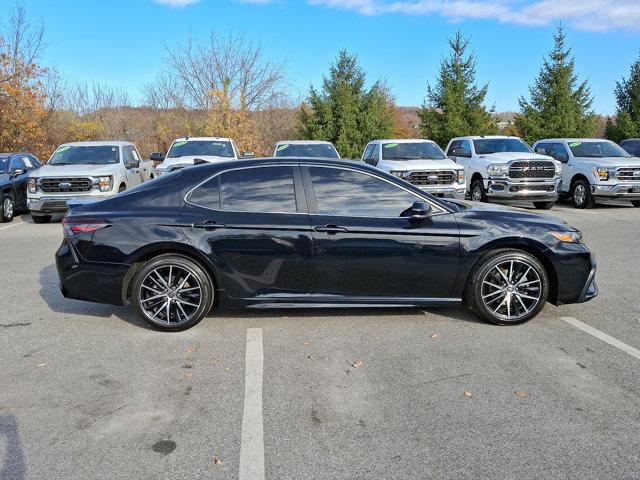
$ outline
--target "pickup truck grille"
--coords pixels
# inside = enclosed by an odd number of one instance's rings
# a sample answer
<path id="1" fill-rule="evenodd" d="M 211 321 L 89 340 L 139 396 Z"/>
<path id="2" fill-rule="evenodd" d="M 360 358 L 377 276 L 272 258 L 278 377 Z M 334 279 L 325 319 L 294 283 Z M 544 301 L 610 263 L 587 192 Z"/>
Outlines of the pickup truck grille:
<path id="1" fill-rule="evenodd" d="M 427 186 L 432 185 L 449 185 L 453 183 L 456 177 L 454 171 L 425 171 L 421 172 L 411 172 L 410 184 Z"/>
<path id="2" fill-rule="evenodd" d="M 41 179 L 40 184 L 41 191 L 48 193 L 63 192 L 67 193 L 74 192 L 86 192 L 92 190 L 92 180 L 88 178 L 77 178 L 45 178 Z"/>
<path id="3" fill-rule="evenodd" d="M 620 168 L 616 171 L 616 178 L 620 180 L 631 181 L 640 181 L 640 167 L 626 167 Z"/>
<path id="4" fill-rule="evenodd" d="M 552 162 L 546 161 L 517 161 L 512 164 L 509 170 L 509 177 L 514 179 L 535 178 L 555 178 L 555 166 Z"/>

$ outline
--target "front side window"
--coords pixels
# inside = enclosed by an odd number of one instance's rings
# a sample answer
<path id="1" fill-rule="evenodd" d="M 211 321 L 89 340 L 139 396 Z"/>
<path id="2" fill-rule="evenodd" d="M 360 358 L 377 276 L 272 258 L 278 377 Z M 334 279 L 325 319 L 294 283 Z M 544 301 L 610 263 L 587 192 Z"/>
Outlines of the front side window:
<path id="1" fill-rule="evenodd" d="M 234 151 L 230 142 L 226 141 L 200 140 L 182 140 L 173 143 L 167 155 L 167 158 L 178 158 L 184 156 L 213 156 L 234 158 Z"/>
<path id="2" fill-rule="evenodd" d="M 14 171 L 17 169 L 21 169 L 26 171 L 28 168 L 27 164 L 25 161 L 25 157 L 14 157 L 11 162 L 10 171 Z"/>
<path id="3" fill-rule="evenodd" d="M 451 142 L 447 151 L 447 155 L 448 155 L 452 156 L 454 150 L 460 148 L 461 142 L 460 140 L 456 140 Z"/>
<path id="4" fill-rule="evenodd" d="M 577 141 L 569 143 L 569 147 L 571 150 L 574 157 L 600 158 L 609 157 L 631 157 L 623 148 L 612 142 L 606 141 Z"/>
<path id="5" fill-rule="evenodd" d="M 532 153 L 530 148 L 523 140 L 516 138 L 485 138 L 483 139 L 477 139 L 473 141 L 475 151 L 477 155 L 485 155 L 497 153 L 515 152 L 516 153 Z"/>
<path id="6" fill-rule="evenodd" d="M 221 207 L 223 210 L 262 213 L 293 213 L 297 212 L 295 196 L 293 170 L 292 166 L 275 166 L 271 167 L 260 167 L 236 170 L 225 172 L 220 175 L 220 191 Z"/>
<path id="7" fill-rule="evenodd" d="M 309 167 L 310 176 L 318 206 L 319 214 L 333 216 L 369 217 L 375 218 L 392 217 L 401 217 L 417 201 L 425 202 L 425 200 L 399 187 L 381 179 L 364 173 L 346 169 L 319 167 Z"/>
<path id="8" fill-rule="evenodd" d="M 294 157 L 325 158 L 338 159 L 339 155 L 333 145 L 329 144 L 280 144 L 276 149 L 276 157 Z"/>
<path id="9" fill-rule="evenodd" d="M 60 146 L 54 153 L 48 163 L 50 165 L 67 165 L 90 164 L 114 164 L 119 162 L 119 147 L 115 146 L 107 146 L 103 145 L 97 146 L 68 146 Z"/>
<path id="10" fill-rule="evenodd" d="M 363 156 L 363 160 L 365 160 L 366 161 L 371 159 L 371 154 L 373 150 L 373 144 L 370 144 L 366 146 Z"/>
<path id="11" fill-rule="evenodd" d="M 441 160 L 446 158 L 446 157 L 440 148 L 435 143 L 427 142 L 403 143 L 385 143 L 382 147 L 382 158 L 385 160 L 422 160 L 426 159 Z"/>

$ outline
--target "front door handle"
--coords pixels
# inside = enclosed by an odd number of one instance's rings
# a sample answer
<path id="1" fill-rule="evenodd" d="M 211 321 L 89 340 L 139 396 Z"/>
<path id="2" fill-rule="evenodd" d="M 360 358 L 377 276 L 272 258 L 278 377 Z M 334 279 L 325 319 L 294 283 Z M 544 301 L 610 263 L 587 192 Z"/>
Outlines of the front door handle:
<path id="1" fill-rule="evenodd" d="M 193 223 L 192 222 L 191 227 L 197 229 L 202 229 L 210 231 L 213 230 L 226 228 L 226 225 L 217 223 L 214 221 L 208 220 L 201 223 Z"/>
<path id="2" fill-rule="evenodd" d="M 322 232 L 330 234 L 340 233 L 349 231 L 345 228 L 334 225 L 327 225 L 325 226 L 318 226 L 314 228 L 314 231 L 318 232 Z"/>

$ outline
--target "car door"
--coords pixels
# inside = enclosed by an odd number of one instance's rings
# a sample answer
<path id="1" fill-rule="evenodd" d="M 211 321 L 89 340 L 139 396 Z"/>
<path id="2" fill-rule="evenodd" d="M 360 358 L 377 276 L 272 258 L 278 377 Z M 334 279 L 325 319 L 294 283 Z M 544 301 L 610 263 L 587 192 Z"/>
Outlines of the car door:
<path id="1" fill-rule="evenodd" d="M 133 146 L 129 145 L 124 145 L 122 148 L 122 156 L 126 172 L 127 188 L 130 188 L 143 182 L 143 174 L 140 168 L 140 161 L 138 156 L 137 160 L 133 152 Z"/>
<path id="2" fill-rule="evenodd" d="M 27 191 L 28 171 L 33 169 L 32 163 L 28 157 L 24 155 L 15 155 L 11 157 L 9 165 L 9 173 L 11 176 L 11 182 L 13 186 L 15 196 L 14 200 L 16 209 L 27 209 Z M 16 175 L 17 171 L 21 171 L 23 172 Z"/>
<path id="3" fill-rule="evenodd" d="M 560 142 L 554 142 L 549 145 L 549 151 L 548 155 L 562 163 L 562 184 L 561 189 L 565 192 L 569 191 L 574 168 L 572 163 L 573 161 L 566 146 Z"/>
<path id="4" fill-rule="evenodd" d="M 210 258 L 220 274 L 223 288 L 230 297 L 242 299 L 294 298 L 309 297 L 313 270 L 312 239 L 308 213 L 301 182 L 299 166 L 292 164 L 243 167 L 225 171 L 209 179 L 191 191 L 187 196 L 180 220 L 183 229 L 192 244 Z"/>
<path id="5" fill-rule="evenodd" d="M 446 298 L 450 296 L 457 275 L 460 253 L 459 231 L 454 216 L 443 208 L 381 176 L 344 167 L 303 165 L 302 170 L 310 213 L 316 257 L 312 291 L 319 296 L 434 298 Z M 430 202 L 434 212 L 426 219 L 413 224 L 408 217 L 408 212 L 415 201 Z"/>

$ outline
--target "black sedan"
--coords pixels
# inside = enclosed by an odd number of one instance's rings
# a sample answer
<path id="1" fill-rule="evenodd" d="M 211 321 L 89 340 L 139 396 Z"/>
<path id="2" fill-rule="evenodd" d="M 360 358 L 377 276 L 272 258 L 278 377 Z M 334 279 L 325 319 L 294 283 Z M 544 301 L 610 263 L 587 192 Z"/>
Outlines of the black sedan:
<path id="1" fill-rule="evenodd" d="M 583 302 L 597 296 L 594 261 L 579 232 L 559 220 L 523 210 L 435 198 L 396 177 L 360 163 L 290 158 L 220 162 L 180 170 L 98 203 L 73 205 L 63 221 L 65 238 L 55 257 L 63 295 L 69 298 L 119 305 L 131 302 L 143 320 L 154 329 L 179 330 L 196 325 L 214 306 L 218 308 L 359 307 L 439 306 L 464 303 L 484 319 L 497 324 L 517 324 L 535 317 L 548 301 L 556 305 Z"/>
<path id="2" fill-rule="evenodd" d="M 27 187 L 28 173 L 33 170 L 38 168 L 42 165 L 33 155 L 26 153 L 0 153 L 0 222 L 11 222 L 16 211 L 21 210 L 28 211 L 27 198 Z"/>

